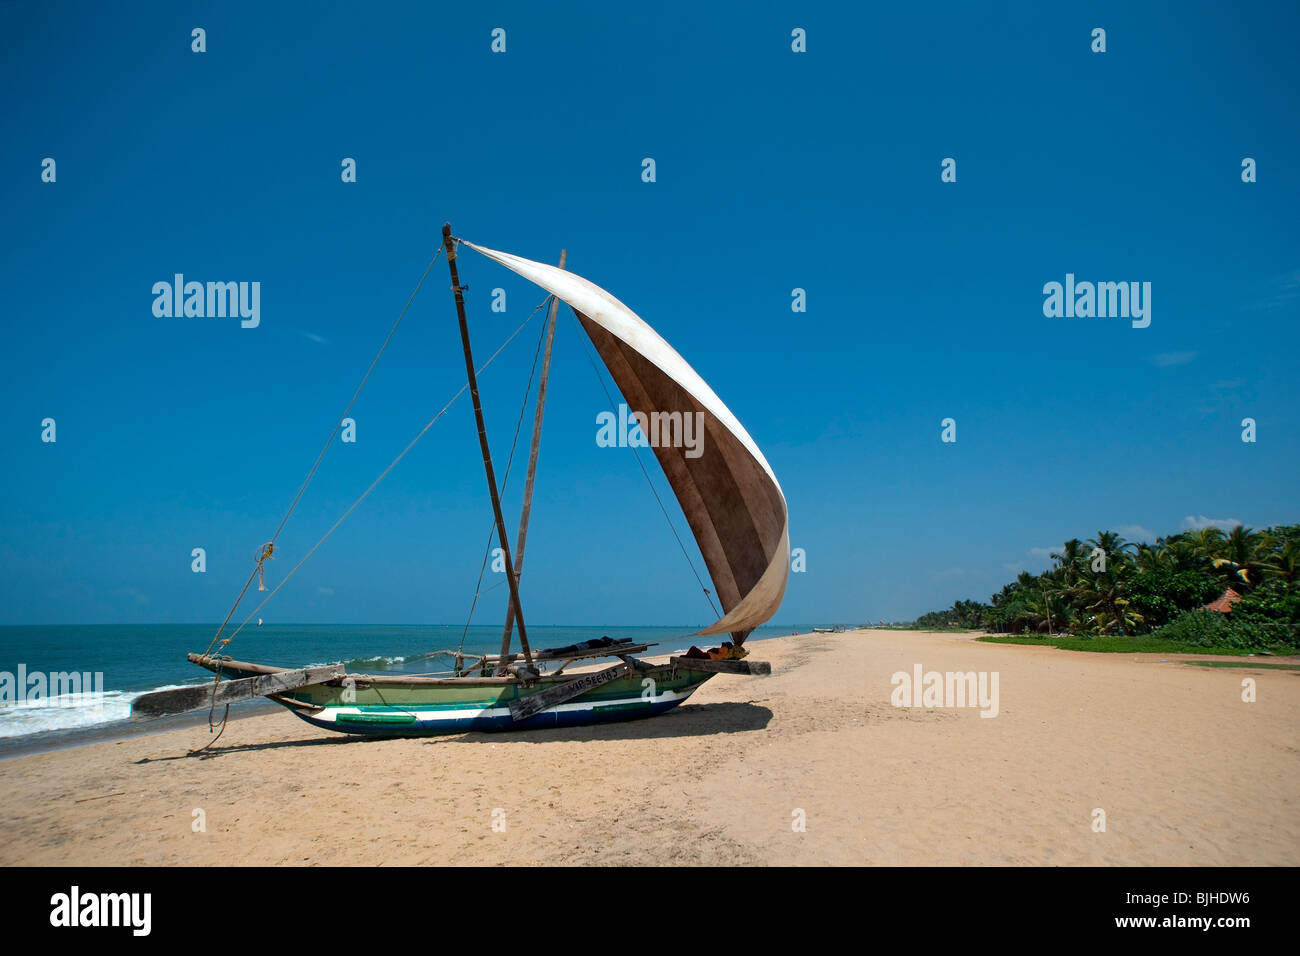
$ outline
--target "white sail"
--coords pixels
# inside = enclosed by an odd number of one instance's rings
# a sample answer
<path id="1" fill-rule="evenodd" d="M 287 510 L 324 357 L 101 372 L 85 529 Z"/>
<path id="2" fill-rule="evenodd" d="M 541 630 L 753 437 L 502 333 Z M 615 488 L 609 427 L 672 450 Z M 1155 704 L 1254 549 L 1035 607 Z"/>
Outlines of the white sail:
<path id="1" fill-rule="evenodd" d="M 773 471 L 749 434 L 708 385 L 670 345 L 628 307 L 606 291 L 574 273 L 506 253 L 487 249 L 462 240 L 462 244 L 488 257 L 552 293 L 572 307 L 632 410 L 645 413 L 702 414 L 705 427 L 703 451 L 661 442 L 652 447 L 695 536 L 725 614 L 699 634 L 731 633 L 741 642 L 751 629 L 771 618 L 782 601 L 789 571 L 789 535 L 786 502 Z"/>

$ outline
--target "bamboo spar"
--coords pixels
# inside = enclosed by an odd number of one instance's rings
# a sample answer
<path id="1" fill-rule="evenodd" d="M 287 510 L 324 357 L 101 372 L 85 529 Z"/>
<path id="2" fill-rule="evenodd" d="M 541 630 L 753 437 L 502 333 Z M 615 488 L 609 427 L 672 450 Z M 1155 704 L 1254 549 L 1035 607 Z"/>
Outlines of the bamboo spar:
<path id="1" fill-rule="evenodd" d="M 556 326 L 559 298 L 553 298 L 550 307 L 542 367 L 524 491 L 522 510 L 515 555 L 515 570 L 516 580 L 521 575 L 537 464 L 552 349 Z M 512 604 L 508 607 L 500 659 L 504 662 L 509 653 L 516 608 Z M 559 268 L 564 269 L 568 251 L 562 249 L 559 258 Z"/>
<path id="2" fill-rule="evenodd" d="M 532 662 L 518 591 L 518 582 L 510 551 L 487 437 L 470 342 L 462 288 L 459 282 L 456 260 L 456 247 L 449 222 L 442 228 L 466 364 L 468 382 L 478 429 L 479 438 L 499 542 L 502 551 L 512 605 L 518 619 L 521 647 L 529 667 Z"/>

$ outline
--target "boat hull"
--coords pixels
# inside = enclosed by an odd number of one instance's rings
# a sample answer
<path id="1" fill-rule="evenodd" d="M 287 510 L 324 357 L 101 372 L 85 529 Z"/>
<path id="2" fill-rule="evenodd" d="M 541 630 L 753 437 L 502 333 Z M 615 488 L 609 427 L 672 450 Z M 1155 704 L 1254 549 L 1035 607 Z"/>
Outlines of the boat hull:
<path id="1" fill-rule="evenodd" d="M 548 683 L 526 687 L 516 684 L 494 687 L 386 687 L 379 683 L 351 690 L 352 701 L 341 696 L 349 690 L 325 685 L 305 688 L 281 701 L 301 719 L 323 729 L 349 734 L 373 736 L 427 736 L 474 732 L 494 732 L 580 726 L 633 720 L 660 715 L 681 703 L 714 674 L 679 669 L 651 674 L 653 685 L 640 675 L 616 679 L 519 721 L 512 717 L 509 704 L 547 687 Z"/>

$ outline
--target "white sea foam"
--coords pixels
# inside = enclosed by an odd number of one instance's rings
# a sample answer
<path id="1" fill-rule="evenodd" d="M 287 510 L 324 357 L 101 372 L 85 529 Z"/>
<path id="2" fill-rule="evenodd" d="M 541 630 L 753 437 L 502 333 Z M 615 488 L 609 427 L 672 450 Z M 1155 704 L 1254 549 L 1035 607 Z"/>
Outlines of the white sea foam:
<path id="1" fill-rule="evenodd" d="M 386 656 L 379 655 L 373 656 L 350 658 L 343 660 L 319 661 L 303 665 L 307 668 L 330 667 L 341 664 L 359 666 L 389 666 L 404 663 L 409 659 L 405 656 Z M 414 659 L 422 659 L 426 654 Z"/>
<path id="2" fill-rule="evenodd" d="M 356 658 L 352 659 L 352 663 L 363 664 L 378 664 L 391 665 L 403 663 L 408 659 L 404 656 L 371 656 L 373 657 Z"/>
<path id="3" fill-rule="evenodd" d="M 100 695 L 66 695 L 0 704 L 0 738 L 12 738 L 53 731 L 87 728 L 129 719 L 132 702 L 149 691 L 107 691 Z M 159 687 L 153 690 L 168 690 L 190 685 L 171 684 Z"/>

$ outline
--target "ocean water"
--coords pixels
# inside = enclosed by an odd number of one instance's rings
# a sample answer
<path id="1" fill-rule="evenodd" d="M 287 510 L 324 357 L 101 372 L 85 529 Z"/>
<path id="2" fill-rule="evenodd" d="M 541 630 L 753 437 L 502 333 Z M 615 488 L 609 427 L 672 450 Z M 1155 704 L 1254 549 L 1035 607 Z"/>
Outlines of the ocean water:
<path id="1" fill-rule="evenodd" d="M 70 745 L 89 735 L 100 740 L 149 726 L 129 721 L 131 702 L 148 691 L 208 682 L 212 674 L 186 661 L 186 653 L 206 651 L 217 625 L 0 626 L 0 755 L 44 741 Z M 450 669 L 450 658 L 430 656 L 436 650 L 455 650 L 462 643 L 466 654 L 499 652 L 502 626 L 439 625 L 250 625 L 236 636 L 225 652 L 237 660 L 292 667 L 344 664 L 353 672 L 418 674 Z M 559 647 L 604 636 L 656 644 L 646 655 L 680 652 L 695 644 L 707 648 L 722 638 L 693 638 L 689 627 L 577 627 L 529 626 L 529 644 L 536 649 Z M 55 694 L 54 674 L 82 674 L 83 689 L 103 693 Z M 806 626 L 767 624 L 753 632 L 749 641 L 809 630 Z M 271 708 L 266 702 L 251 702 L 237 708 Z"/>

